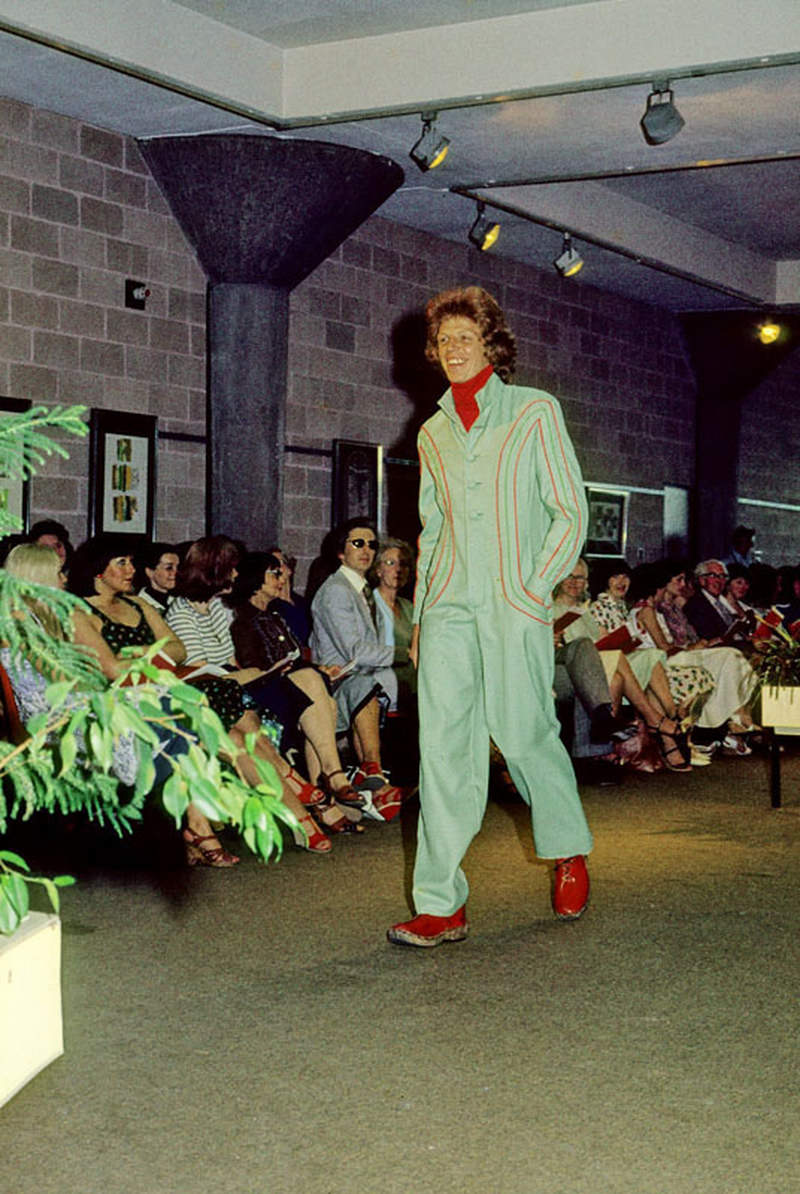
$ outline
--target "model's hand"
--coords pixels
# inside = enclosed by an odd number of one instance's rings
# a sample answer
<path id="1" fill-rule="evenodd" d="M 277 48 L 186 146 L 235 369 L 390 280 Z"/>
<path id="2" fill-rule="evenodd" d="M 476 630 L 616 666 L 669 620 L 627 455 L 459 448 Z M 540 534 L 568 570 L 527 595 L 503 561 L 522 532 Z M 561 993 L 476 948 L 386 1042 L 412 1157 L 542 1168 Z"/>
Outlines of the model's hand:
<path id="1" fill-rule="evenodd" d="M 419 646 L 419 624 L 413 626 L 409 650 L 409 659 L 416 670 L 418 666 Z"/>

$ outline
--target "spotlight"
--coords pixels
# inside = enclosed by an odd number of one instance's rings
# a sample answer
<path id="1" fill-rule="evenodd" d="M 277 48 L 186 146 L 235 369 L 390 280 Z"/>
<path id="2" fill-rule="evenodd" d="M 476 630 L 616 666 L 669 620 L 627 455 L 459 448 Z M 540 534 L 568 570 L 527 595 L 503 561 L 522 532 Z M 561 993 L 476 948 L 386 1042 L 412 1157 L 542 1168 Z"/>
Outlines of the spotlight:
<path id="1" fill-rule="evenodd" d="M 570 234 L 565 232 L 561 253 L 553 262 L 555 269 L 564 277 L 571 277 L 577 274 L 584 266 L 584 260 L 573 246 Z"/>
<path id="2" fill-rule="evenodd" d="M 758 326 L 757 332 L 758 338 L 763 345 L 768 345 L 776 342 L 779 338 L 782 330 L 779 324 L 771 320 L 767 320 Z"/>
<path id="3" fill-rule="evenodd" d="M 421 113 L 423 125 L 421 136 L 411 149 L 410 156 L 420 170 L 424 172 L 435 168 L 441 164 L 447 156 L 450 140 L 438 132 L 435 125 L 437 113 Z"/>
<path id="4" fill-rule="evenodd" d="M 654 82 L 653 89 L 647 99 L 645 112 L 640 122 L 643 135 L 648 144 L 655 145 L 667 142 L 679 133 L 686 123 L 673 103 L 673 93 L 668 84 L 660 85 Z"/>
<path id="5" fill-rule="evenodd" d="M 498 238 L 500 230 L 500 223 L 492 222 L 484 215 L 485 206 L 484 202 L 478 202 L 476 218 L 468 234 L 468 238 L 480 251 L 485 251 L 492 247 Z"/>

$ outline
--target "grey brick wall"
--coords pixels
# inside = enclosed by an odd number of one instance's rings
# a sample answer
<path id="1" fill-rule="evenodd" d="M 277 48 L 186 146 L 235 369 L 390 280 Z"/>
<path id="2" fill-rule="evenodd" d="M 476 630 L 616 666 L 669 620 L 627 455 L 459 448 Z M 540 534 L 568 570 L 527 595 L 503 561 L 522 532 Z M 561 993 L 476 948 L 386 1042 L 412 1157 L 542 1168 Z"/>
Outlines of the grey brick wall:
<path id="1" fill-rule="evenodd" d="M 408 361 L 398 360 L 395 345 L 408 318 L 420 315 L 428 298 L 440 289 L 477 282 L 493 292 L 506 311 L 519 344 L 517 381 L 553 392 L 561 401 L 586 479 L 593 482 L 659 489 L 665 484 L 691 486 L 694 466 L 694 385 L 678 322 L 668 313 L 559 278 L 554 272 L 482 255 L 468 245 L 434 240 L 374 216 L 292 294 L 290 308 L 290 374 L 287 426 L 287 443 L 327 449 L 335 437 L 381 443 L 390 457 L 412 455 L 415 428 L 435 407 L 422 405 Z M 330 460 L 288 453 L 283 535 L 287 549 L 299 556 L 301 577 L 330 525 Z M 660 498 L 634 492 L 630 501 L 629 559 L 658 557 L 662 547 Z"/>
<path id="2" fill-rule="evenodd" d="M 738 504 L 739 522 L 756 529 L 755 547 L 764 561 L 776 565 L 800 565 L 800 421 L 797 410 L 800 393 L 800 359 L 796 351 L 744 401 L 742 409 L 738 496 L 765 503 L 779 503 L 795 506 L 793 511 L 769 505 Z"/>
<path id="3" fill-rule="evenodd" d="M 37 402 L 70 404 L 157 415 L 160 431 L 205 436 L 205 278 L 144 164 L 134 140 L 10 100 L 0 100 L 0 393 Z M 161 439 L 158 457 L 157 533 L 162 539 L 181 540 L 202 534 L 205 523 L 205 445 Z M 51 460 L 33 482 L 31 518 L 53 515 L 66 523 L 76 543 L 85 537 L 87 527 L 88 449 L 84 442 L 71 445 L 69 461 Z M 124 308 L 124 278 L 143 280 L 152 292 L 145 313 Z"/>
<path id="4" fill-rule="evenodd" d="M 561 400 L 586 478 L 593 482 L 659 489 L 663 484 L 692 485 L 694 449 L 693 384 L 677 321 L 665 312 L 560 279 L 552 271 L 479 254 L 467 244 L 438 241 L 374 216 L 291 295 L 287 443 L 326 451 L 335 437 L 383 443 L 388 455 L 412 456 L 416 428 L 433 407 L 421 397 L 415 363 L 397 349 L 409 320 L 419 317 L 430 294 L 449 286 L 477 282 L 492 290 L 508 313 L 519 344 L 518 381 L 553 391 Z M 205 436 L 205 279 L 132 139 L 17 102 L 0 99 L 0 393 L 37 402 L 75 404 L 158 415 L 160 431 Z M 745 405 L 739 491 L 748 498 L 799 503 L 797 420 L 793 416 L 800 366 L 787 362 Z M 301 580 L 330 524 L 331 464 L 327 456 L 286 453 L 284 545 L 301 558 Z M 159 447 L 158 536 L 178 540 L 203 533 L 205 504 L 205 450 L 202 444 L 162 440 Z M 79 541 L 87 525 L 88 451 L 78 443 L 67 461 L 51 461 L 32 485 L 32 517 L 59 515 Z M 797 557 L 797 513 L 742 505 L 741 520 L 757 525 L 765 558 Z M 653 558 L 661 551 L 661 503 L 657 496 L 633 493 L 630 504 L 629 557 Z M 143 279 L 152 291 L 145 313 L 124 309 L 124 278 Z"/>

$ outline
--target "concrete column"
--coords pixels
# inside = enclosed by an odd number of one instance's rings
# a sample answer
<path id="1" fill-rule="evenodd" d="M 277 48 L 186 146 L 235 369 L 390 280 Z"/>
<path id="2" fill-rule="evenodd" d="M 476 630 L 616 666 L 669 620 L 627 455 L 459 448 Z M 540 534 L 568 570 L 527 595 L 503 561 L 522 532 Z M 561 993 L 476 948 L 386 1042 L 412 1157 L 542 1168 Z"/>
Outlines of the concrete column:
<path id="1" fill-rule="evenodd" d="M 694 552 L 699 559 L 722 556 L 727 550 L 732 529 L 737 524 L 737 500 L 741 410 L 740 398 L 728 394 L 701 392 L 697 395 L 696 416 L 696 449 L 694 535 Z"/>
<path id="2" fill-rule="evenodd" d="M 287 382 L 288 290 L 260 284 L 219 283 L 209 285 L 208 375 L 209 381 L 208 523 L 210 534 L 223 533 L 242 539 L 253 549 L 265 549 L 278 539 L 283 486 L 284 426 Z"/>

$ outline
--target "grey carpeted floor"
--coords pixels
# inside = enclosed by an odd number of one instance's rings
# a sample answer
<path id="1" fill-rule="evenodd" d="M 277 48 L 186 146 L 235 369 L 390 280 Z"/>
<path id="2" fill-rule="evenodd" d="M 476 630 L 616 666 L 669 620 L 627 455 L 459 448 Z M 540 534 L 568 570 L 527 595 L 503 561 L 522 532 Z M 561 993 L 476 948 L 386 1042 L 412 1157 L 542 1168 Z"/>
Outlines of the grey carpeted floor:
<path id="1" fill-rule="evenodd" d="M 0 1111 L 0 1189 L 8 1194 L 262 1194 L 558 1194 L 790 1194 L 800 1188 L 798 1137 L 798 839 L 800 835 L 800 756 L 790 754 L 784 765 L 784 810 L 770 811 L 765 759 L 722 760 L 689 776 L 629 777 L 623 788 L 583 790 L 595 840 L 592 905 L 580 923 L 561 926 L 549 911 L 549 872 L 533 855 L 524 806 L 509 797 L 491 801 L 482 833 L 468 854 L 472 935 L 466 943 L 423 952 L 388 946 L 384 929 L 406 913 L 416 808 L 399 823 L 336 842 L 332 857 L 315 858 L 290 850 L 279 865 L 265 868 L 249 858 L 232 871 L 91 870 L 65 895 L 63 980 L 66 1053 Z"/>

